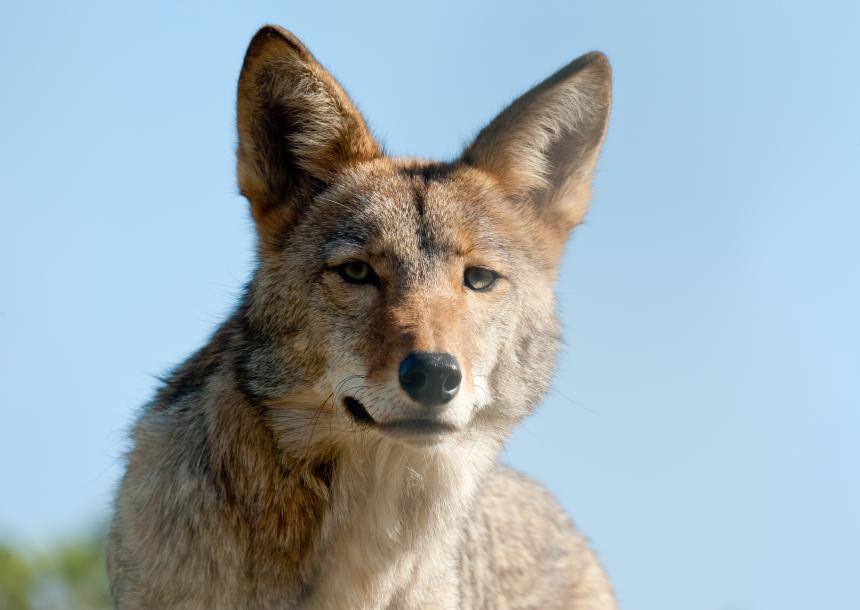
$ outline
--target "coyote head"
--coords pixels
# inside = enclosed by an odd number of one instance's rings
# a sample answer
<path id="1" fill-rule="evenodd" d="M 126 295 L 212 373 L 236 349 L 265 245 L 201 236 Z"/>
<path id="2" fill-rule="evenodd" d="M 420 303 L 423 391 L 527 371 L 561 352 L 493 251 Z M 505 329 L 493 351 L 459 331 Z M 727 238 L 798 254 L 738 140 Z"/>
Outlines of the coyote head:
<path id="1" fill-rule="evenodd" d="M 286 441 L 307 447 L 393 438 L 412 444 L 431 444 L 479 430 L 502 434 L 529 411 L 547 388 L 558 338 L 552 287 L 564 240 L 586 211 L 590 178 L 606 128 L 610 99 L 610 67 L 605 57 L 597 52 L 580 57 L 522 96 L 483 129 L 457 160 L 444 163 L 386 156 L 343 89 L 292 34 L 275 27 L 264 27 L 251 41 L 239 78 L 237 171 L 240 190 L 250 203 L 258 235 L 258 266 L 241 310 L 244 348 L 237 374 L 244 392 L 265 405 Z"/>

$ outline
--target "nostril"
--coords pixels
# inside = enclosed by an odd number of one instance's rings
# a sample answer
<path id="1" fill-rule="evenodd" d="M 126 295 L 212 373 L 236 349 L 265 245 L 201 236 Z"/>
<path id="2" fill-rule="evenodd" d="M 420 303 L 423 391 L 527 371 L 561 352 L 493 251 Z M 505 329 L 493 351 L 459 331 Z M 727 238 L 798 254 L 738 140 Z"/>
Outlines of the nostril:
<path id="1" fill-rule="evenodd" d="M 458 389 L 461 381 L 461 375 L 458 371 L 448 375 L 444 382 L 443 387 L 446 392 L 453 392 Z"/>
<path id="2" fill-rule="evenodd" d="M 401 380 L 403 384 L 416 391 L 422 390 L 427 382 L 427 378 L 426 374 L 419 370 L 412 369 Z"/>

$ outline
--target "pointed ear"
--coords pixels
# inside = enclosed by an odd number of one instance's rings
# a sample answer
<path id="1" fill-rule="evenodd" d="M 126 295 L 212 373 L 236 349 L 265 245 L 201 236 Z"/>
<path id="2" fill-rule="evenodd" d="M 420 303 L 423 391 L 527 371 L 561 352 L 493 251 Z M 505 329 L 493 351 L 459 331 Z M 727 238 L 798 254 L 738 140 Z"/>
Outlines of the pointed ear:
<path id="1" fill-rule="evenodd" d="M 314 58 L 298 39 L 289 32 L 276 26 L 266 26 L 257 32 L 247 50 L 239 79 L 237 105 L 238 146 L 237 153 L 237 174 L 240 191 L 250 202 L 254 218 L 261 236 L 291 220 L 304 202 L 327 183 L 337 171 L 348 165 L 380 156 L 381 151 L 358 111 L 335 80 Z"/>
<path id="2" fill-rule="evenodd" d="M 583 218 L 587 206 L 591 175 L 607 125 L 611 96 L 611 70 L 607 58 L 599 52 L 592 52 L 575 60 L 516 100 L 479 133 L 476 139 L 465 151 L 461 161 L 484 170 L 495 176 L 507 194 L 517 199 L 528 199 L 551 226 L 560 228 L 564 235 Z"/>

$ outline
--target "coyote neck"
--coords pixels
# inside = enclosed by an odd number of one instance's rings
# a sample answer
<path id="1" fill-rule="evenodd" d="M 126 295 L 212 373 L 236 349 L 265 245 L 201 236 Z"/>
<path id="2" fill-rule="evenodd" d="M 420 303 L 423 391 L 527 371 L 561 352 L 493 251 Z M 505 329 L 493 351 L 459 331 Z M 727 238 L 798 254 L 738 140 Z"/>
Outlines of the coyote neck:
<path id="1" fill-rule="evenodd" d="M 440 582 L 441 575 L 456 561 L 461 521 L 472 501 L 476 488 L 495 458 L 497 445 L 487 439 L 475 438 L 464 442 L 443 444 L 434 449 L 414 448 L 386 441 L 347 448 L 338 459 L 328 510 L 323 522 L 316 566 L 317 581 L 305 609 L 360 607 L 364 608 L 409 607 L 414 596 L 426 606 L 430 594 L 444 595 L 445 582 Z"/>

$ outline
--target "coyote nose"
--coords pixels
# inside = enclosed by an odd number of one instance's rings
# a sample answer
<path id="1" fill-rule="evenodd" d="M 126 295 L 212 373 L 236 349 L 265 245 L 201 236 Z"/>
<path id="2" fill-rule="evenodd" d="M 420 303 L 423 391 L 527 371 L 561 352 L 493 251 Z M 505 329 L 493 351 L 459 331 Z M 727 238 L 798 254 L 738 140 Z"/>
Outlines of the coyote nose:
<path id="1" fill-rule="evenodd" d="M 399 370 L 399 379 L 401 387 L 407 392 L 412 399 L 425 406 L 430 407 L 449 402 L 457 394 L 462 376 L 457 360 L 449 353 L 413 352 L 401 362 Z"/>

